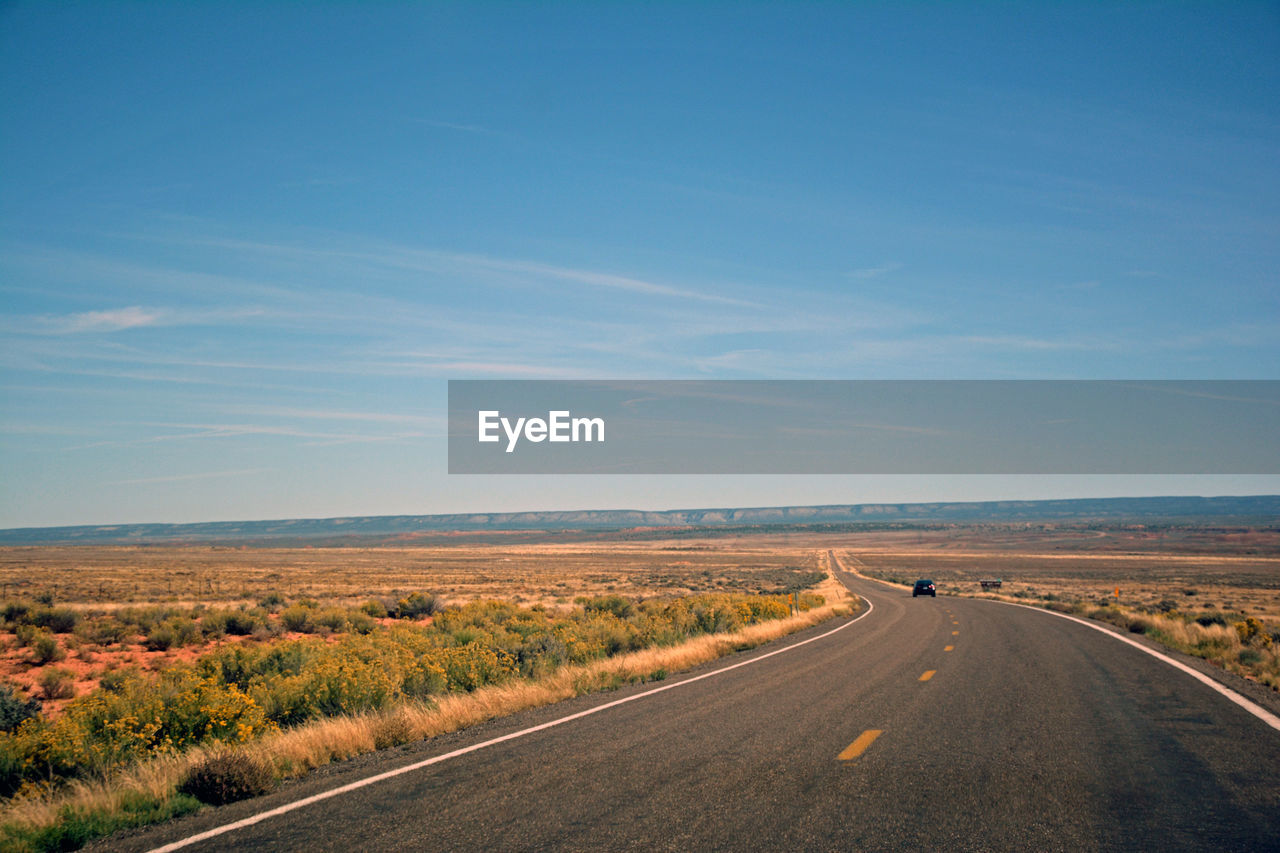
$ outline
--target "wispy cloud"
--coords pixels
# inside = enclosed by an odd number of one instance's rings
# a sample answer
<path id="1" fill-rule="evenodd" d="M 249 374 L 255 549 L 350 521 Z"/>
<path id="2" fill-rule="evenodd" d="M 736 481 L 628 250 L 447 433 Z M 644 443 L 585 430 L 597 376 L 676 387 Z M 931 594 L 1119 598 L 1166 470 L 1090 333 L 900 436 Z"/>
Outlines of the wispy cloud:
<path id="1" fill-rule="evenodd" d="M 800 436 L 807 436 L 829 438 L 851 438 L 853 431 L 861 430 L 933 436 L 946 436 L 955 434 L 950 431 L 938 428 L 863 422 L 843 422 L 840 428 L 800 427 L 783 426 L 778 428 L 779 432 Z"/>
<path id="2" fill-rule="evenodd" d="M 278 425 L 253 423 L 204 423 L 186 424 L 176 423 L 155 425 L 190 430 L 187 434 L 166 436 L 158 436 L 153 440 L 221 438 L 248 436 L 270 436 L 311 439 L 325 441 L 354 442 L 368 440 L 379 440 L 422 436 L 422 432 L 402 432 L 389 435 L 383 434 L 336 433 L 303 429 L 287 424 Z"/>
<path id="3" fill-rule="evenodd" d="M 14 268 L 19 282 L 28 277 L 39 279 L 51 276 L 80 284 L 68 290 L 88 296 L 108 292 L 153 294 L 169 302 L 181 295 L 205 298 L 210 294 L 218 294 L 222 300 L 234 296 L 242 300 L 269 302 L 292 298 L 297 294 L 293 288 L 268 282 L 262 278 L 250 278 L 190 268 L 194 265 L 205 266 L 196 258 L 190 264 L 146 261 L 72 247 L 53 247 L 34 244 L 0 242 L 5 268 Z M 208 241 L 157 237 L 143 234 L 109 233 L 101 236 L 117 241 L 143 242 L 173 246 L 217 245 Z M 10 280 L 0 285 L 4 290 L 21 289 Z"/>
<path id="4" fill-rule="evenodd" d="M 696 360 L 697 368 L 702 372 L 709 374 L 717 374 L 723 371 L 733 371 L 758 373 L 763 363 L 775 354 L 761 348 L 747 348 L 725 352 Z"/>
<path id="5" fill-rule="evenodd" d="M 139 306 L 133 306 L 114 310 L 82 312 L 61 317 L 42 318 L 48 331 L 58 334 L 71 334 L 89 332 L 112 332 L 162 324 L 165 320 L 164 312 L 153 309 L 146 309 Z"/>
<path id="6" fill-rule="evenodd" d="M 270 424 L 260 423 L 187 423 L 140 422 L 127 425 L 136 433 L 140 428 L 153 430 L 162 429 L 180 431 L 149 434 L 130 439 L 98 441 L 65 448 L 69 452 L 105 447 L 129 447 L 176 442 L 193 442 L 254 437 L 302 439 L 301 445 L 310 447 L 349 444 L 415 440 L 445 434 L 445 426 L 432 423 L 427 428 L 394 430 L 389 432 L 331 431 L 310 429 L 289 423 Z"/>
<path id="7" fill-rule="evenodd" d="M 9 334 L 60 336 L 99 334 L 111 334 L 134 329 L 177 326 L 238 324 L 250 319 L 267 317 L 268 312 L 261 308 L 181 309 L 135 306 L 121 308 L 80 312 L 67 314 L 15 315 L 0 318 L 0 331 Z"/>
<path id="8" fill-rule="evenodd" d="M 895 262 L 891 262 L 873 267 L 862 268 L 851 270 L 845 274 L 850 278 L 862 280 L 867 280 L 883 276 L 903 268 L 903 264 Z"/>
<path id="9" fill-rule="evenodd" d="M 223 238 L 173 238 L 172 242 L 217 247 L 255 253 L 282 259 L 319 261 L 330 265 L 341 260 L 376 267 L 451 274 L 497 272 L 549 281 L 556 281 L 662 297 L 755 308 L 765 307 L 757 302 L 693 287 L 681 287 L 621 273 L 519 258 L 508 258 L 372 241 L 355 237 L 330 236 L 322 246 L 282 242 L 277 243 Z M 139 235 L 138 239 L 155 240 L 151 235 Z"/>
<path id="10" fill-rule="evenodd" d="M 588 285 L 595 287 L 614 289 L 649 295 L 748 307 L 763 307 L 756 303 L 734 297 L 675 287 L 622 275 L 520 260 L 507 260 L 476 255 L 454 254 L 451 258 L 482 268 L 519 273 Z"/>
<path id="11" fill-rule="evenodd" d="M 235 477 L 243 477 L 266 473 L 276 470 L 272 468 L 252 468 L 243 469 L 143 478 L 135 478 L 110 481 L 105 485 L 141 485 Z"/>
<path id="12" fill-rule="evenodd" d="M 357 411 L 326 409 L 313 409 L 279 406 L 247 405 L 220 405 L 219 408 L 226 411 L 263 417 L 292 418 L 311 420 L 351 421 L 378 423 L 399 423 L 414 424 L 425 427 L 442 427 L 446 425 L 446 419 L 440 416 L 436 416 L 368 411 Z"/>
<path id="13" fill-rule="evenodd" d="M 592 374 L 591 369 L 584 367 L 564 367 L 542 364 L 534 364 L 503 360 L 481 360 L 443 356 L 422 356 L 422 361 L 414 358 L 415 354 L 411 353 L 405 355 L 412 360 L 396 362 L 403 370 L 420 374 L 447 377 L 479 375 L 511 377 L 512 376 L 554 379 L 582 378 Z"/>
<path id="14" fill-rule="evenodd" d="M 1080 337 L 1038 337 L 1015 335 L 958 335 L 954 336 L 943 336 L 936 339 L 941 342 L 965 346 L 1002 349 L 1013 351 L 1104 350 L 1118 348 L 1119 343 L 1098 336 Z"/>

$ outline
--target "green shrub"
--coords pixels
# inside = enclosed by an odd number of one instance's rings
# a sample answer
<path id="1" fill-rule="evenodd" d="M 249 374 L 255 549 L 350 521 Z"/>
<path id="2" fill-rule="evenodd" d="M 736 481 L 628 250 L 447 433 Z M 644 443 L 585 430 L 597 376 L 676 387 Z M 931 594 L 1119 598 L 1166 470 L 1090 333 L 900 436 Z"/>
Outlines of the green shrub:
<path id="1" fill-rule="evenodd" d="M 57 638 L 46 630 L 41 630 L 34 635 L 31 641 L 32 659 L 35 664 L 40 665 L 65 659 L 66 654 L 59 644 Z"/>
<path id="2" fill-rule="evenodd" d="M 120 643 L 131 633 L 129 625 L 109 616 L 94 620 L 86 626 L 84 633 L 89 641 L 102 645 L 111 645 Z"/>
<path id="3" fill-rule="evenodd" d="M 199 623 L 202 634 L 207 638 L 217 639 L 226 634 L 227 611 L 212 608 L 203 612 L 200 616 Z"/>
<path id="4" fill-rule="evenodd" d="M 118 669 L 110 669 L 102 673 L 99 677 L 99 687 L 106 692 L 120 692 L 128 681 L 142 676 L 140 670 L 136 667 L 131 666 Z"/>
<path id="5" fill-rule="evenodd" d="M 0 730 L 0 797 L 10 797 L 20 789 L 26 780 L 28 762 L 22 742 L 12 733 Z M 0 835 L 0 843 L 4 837 Z M 1 843 L 0 849 L 5 849 Z M 0 833 L 4 830 L 0 826 Z"/>
<path id="6" fill-rule="evenodd" d="M 314 610 L 300 605 L 294 605 L 282 611 L 280 615 L 281 622 L 287 631 L 306 633 L 311 633 L 316 629 L 312 618 Z"/>
<path id="7" fill-rule="evenodd" d="M 374 618 L 361 610 L 347 611 L 346 617 L 350 628 L 353 632 L 360 634 L 369 634 L 373 632 L 377 629 L 378 625 Z"/>
<path id="8" fill-rule="evenodd" d="M 20 601 L 10 601 L 5 603 L 2 612 L 3 618 L 7 623 L 14 624 L 20 623 L 25 621 L 27 615 L 34 606 L 30 602 Z"/>
<path id="9" fill-rule="evenodd" d="M 443 609 L 443 604 L 437 596 L 415 592 L 397 602 L 396 617 L 407 619 L 417 619 L 436 614 Z"/>
<path id="10" fill-rule="evenodd" d="M 192 643 L 199 632 L 193 621 L 171 620 L 163 624 L 154 626 L 148 633 L 143 645 L 150 651 L 165 651 L 171 648 L 178 647 Z"/>
<path id="11" fill-rule="evenodd" d="M 286 604 L 286 600 L 282 595 L 277 592 L 271 592 L 259 600 L 258 604 L 262 608 L 274 613 L 279 611 Z"/>
<path id="12" fill-rule="evenodd" d="M 209 637 L 217 637 L 225 634 L 243 636 L 248 636 L 266 625 L 268 618 L 266 612 L 258 608 L 242 608 L 237 610 L 223 609 L 210 609 L 201 615 L 200 625 L 203 633 Z"/>
<path id="13" fill-rule="evenodd" d="M 144 642 L 144 646 L 151 651 L 166 651 L 176 644 L 176 634 L 169 625 L 157 625 L 150 630 Z"/>
<path id="14" fill-rule="evenodd" d="M 181 647 L 197 643 L 201 640 L 201 629 L 194 619 L 185 616 L 172 618 L 167 623 L 174 632 L 176 644 Z"/>
<path id="15" fill-rule="evenodd" d="M 41 708 L 41 702 L 35 698 L 23 698 L 22 694 L 11 685 L 0 683 L 0 731 L 9 732 L 15 731 L 21 723 L 39 715 Z"/>
<path id="16" fill-rule="evenodd" d="M 1262 652 L 1255 648 L 1245 648 L 1239 652 L 1237 658 L 1240 663 L 1247 666 L 1255 665 L 1261 662 L 1263 658 Z"/>
<path id="17" fill-rule="evenodd" d="M 345 632 L 349 630 L 350 624 L 347 611 L 339 607 L 329 607 L 316 613 L 315 618 L 316 625 L 334 632 Z"/>
<path id="18" fill-rule="evenodd" d="M 387 606 L 383 602 L 371 599 L 360 606 L 360 610 L 372 618 L 377 619 L 385 618 L 388 614 Z"/>
<path id="19" fill-rule="evenodd" d="M 44 633 L 38 631 L 34 626 L 26 623 L 23 623 L 16 626 L 14 632 L 17 643 L 21 647 L 29 646 L 38 633 Z"/>
<path id="20" fill-rule="evenodd" d="M 824 596 L 816 593 L 803 592 L 798 595 L 797 603 L 799 611 L 804 612 L 814 608 L 822 606 L 825 602 Z"/>
<path id="21" fill-rule="evenodd" d="M 251 635 L 259 628 L 264 627 L 266 620 L 266 614 L 259 609 L 232 611 L 226 616 L 225 627 L 226 633 L 232 635 L 246 636 Z"/>
<path id="22" fill-rule="evenodd" d="M 264 763 L 243 752 L 224 752 L 212 756 L 191 769 L 179 786 L 178 791 L 210 805 L 220 805 L 262 795 L 271 791 L 275 786 L 276 780 L 270 768 Z"/>
<path id="23" fill-rule="evenodd" d="M 610 613 L 620 619 L 627 619 L 634 611 L 634 606 L 631 601 L 619 595 L 612 594 L 593 598 L 582 597 L 575 602 L 582 605 L 584 610 L 589 613 L 598 612 Z"/>
<path id="24" fill-rule="evenodd" d="M 256 641 L 263 642 L 276 638 L 282 635 L 286 630 L 282 624 L 275 620 L 268 620 L 254 629 L 251 635 Z"/>
<path id="25" fill-rule="evenodd" d="M 73 673 L 65 668 L 57 667 L 48 667 L 42 671 L 39 680 L 43 696 L 47 699 L 51 700 L 71 698 L 75 693 Z"/>
<path id="26" fill-rule="evenodd" d="M 146 634 L 154 627 L 168 620 L 181 617 L 191 617 L 200 610 L 199 606 L 189 609 L 168 605 L 150 605 L 130 607 L 116 611 L 115 616 L 119 621 L 136 626 L 136 633 Z"/>
<path id="27" fill-rule="evenodd" d="M 45 628 L 57 634 L 63 634 L 73 632 L 80 619 L 80 615 L 77 611 L 64 607 L 43 607 L 32 610 L 27 616 L 28 621 L 37 626 Z"/>
<path id="28" fill-rule="evenodd" d="M 1129 617 L 1119 609 L 1109 606 L 1103 606 L 1094 609 L 1088 612 L 1088 618 L 1109 623 L 1122 628 L 1129 628 Z"/>

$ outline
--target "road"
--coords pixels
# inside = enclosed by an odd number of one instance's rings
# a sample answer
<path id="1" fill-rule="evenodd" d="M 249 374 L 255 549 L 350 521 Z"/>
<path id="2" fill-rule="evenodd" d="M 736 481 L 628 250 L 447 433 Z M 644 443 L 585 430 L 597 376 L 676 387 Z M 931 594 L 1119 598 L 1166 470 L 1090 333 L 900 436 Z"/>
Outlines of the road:
<path id="1" fill-rule="evenodd" d="M 842 630 L 763 660 L 397 776 L 191 845 L 188 850 L 1020 850 L 1280 850 L 1280 733 L 1195 680 L 1097 631 L 1042 612 L 959 597 L 923 598 L 842 572 L 839 577 L 874 609 Z M 653 684 L 572 700 L 321 773 L 263 799 L 206 811 L 105 845 L 113 850 L 147 850 L 338 785 L 651 690 Z M 662 682 L 664 686 L 828 632 L 842 623 L 829 623 L 794 637 Z"/>

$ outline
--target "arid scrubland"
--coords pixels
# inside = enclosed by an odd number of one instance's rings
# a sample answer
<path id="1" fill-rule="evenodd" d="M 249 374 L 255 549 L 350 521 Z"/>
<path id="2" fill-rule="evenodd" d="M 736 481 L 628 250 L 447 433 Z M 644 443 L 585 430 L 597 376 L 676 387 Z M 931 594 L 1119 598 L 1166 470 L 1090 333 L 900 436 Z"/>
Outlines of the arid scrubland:
<path id="1" fill-rule="evenodd" d="M 937 525 L 871 530 L 791 529 L 729 535 L 706 531 L 613 541 L 446 545 L 366 548 L 70 547 L 0 549 L 0 669 L 0 774 L 5 800 L 0 812 L 0 846 L 23 850 L 68 849 L 117 829 L 256 794 L 328 762 L 454 730 L 492 717 L 631 682 L 661 679 L 683 668 L 761 643 L 858 606 L 829 575 L 827 549 L 866 575 L 902 582 L 931 577 L 943 592 L 998 596 L 1106 621 L 1275 688 L 1280 685 L 1280 534 L 1276 529 L 1081 525 Z M 979 579 L 1002 579 L 999 591 L 982 591 Z"/>
<path id="2" fill-rule="evenodd" d="M 576 694 L 651 679 L 773 638 L 849 609 L 848 599 L 828 575 L 825 554 L 810 550 L 711 542 L 594 548 L 274 549 L 255 551 L 198 549 L 12 549 L 3 555 L 3 579 L 33 596 L 9 599 L 0 612 L 6 682 L 0 689 L 0 785 L 6 802 L 0 815 L 0 840 L 14 849 L 67 849 L 116 829 L 256 793 L 331 760 L 417 739 Z M 169 590 L 179 577 L 213 588 L 207 601 Z"/>

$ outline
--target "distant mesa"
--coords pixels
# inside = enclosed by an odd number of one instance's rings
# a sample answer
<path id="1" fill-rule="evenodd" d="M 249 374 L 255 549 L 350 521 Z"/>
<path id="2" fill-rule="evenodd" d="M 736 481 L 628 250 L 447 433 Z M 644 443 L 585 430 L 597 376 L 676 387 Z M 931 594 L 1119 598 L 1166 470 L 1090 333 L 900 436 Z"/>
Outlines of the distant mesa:
<path id="1" fill-rule="evenodd" d="M 708 529 L 833 526 L 909 525 L 925 523 L 1134 521 L 1239 523 L 1272 525 L 1280 523 L 1280 495 L 1219 497 L 1154 497 L 1019 501 L 909 503 L 743 508 L 716 508 L 657 511 L 629 510 L 596 510 L 392 516 L 171 524 L 138 524 L 0 529 L 0 545 L 61 544 L 65 545 L 220 544 L 298 545 L 389 542 L 457 532 L 494 534 L 528 531 L 675 531 L 684 527 Z"/>

